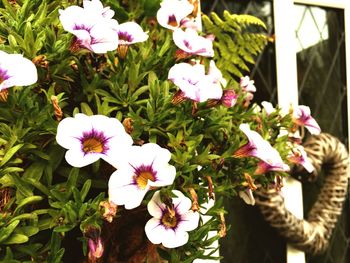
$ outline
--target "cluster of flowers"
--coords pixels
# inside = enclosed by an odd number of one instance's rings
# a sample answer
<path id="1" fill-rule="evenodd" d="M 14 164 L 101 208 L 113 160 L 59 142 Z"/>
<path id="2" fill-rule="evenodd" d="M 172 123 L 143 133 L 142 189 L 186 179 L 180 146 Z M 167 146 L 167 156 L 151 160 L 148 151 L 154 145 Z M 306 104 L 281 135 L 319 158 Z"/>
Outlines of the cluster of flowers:
<path id="1" fill-rule="evenodd" d="M 172 154 L 167 150 L 154 143 L 146 143 L 141 146 L 135 146 L 131 137 L 125 130 L 121 122 L 116 119 L 100 115 L 89 116 L 77 113 L 74 117 L 67 117 L 58 124 L 56 142 L 67 150 L 65 157 L 67 162 L 74 167 L 83 167 L 102 159 L 114 166 L 116 170 L 110 177 L 108 185 L 109 201 L 116 205 L 124 205 L 126 209 L 134 209 L 141 204 L 147 192 L 165 186 L 172 185 L 176 177 L 176 168 L 169 164 Z M 148 36 L 137 23 L 131 22 L 120 24 L 113 18 L 114 12 L 101 4 L 99 0 L 83 2 L 83 7 L 71 6 L 64 10 L 60 10 L 60 18 L 63 28 L 75 36 L 74 44 L 96 53 L 104 53 L 138 42 L 146 41 Z M 198 227 L 200 213 L 191 210 L 192 201 L 178 190 L 172 190 L 174 197 L 167 203 L 161 197 L 160 191 L 156 191 L 148 204 L 148 211 L 152 217 L 145 226 L 145 232 L 150 241 L 155 244 L 162 244 L 169 248 L 179 247 L 187 243 L 189 236 L 187 232 Z M 195 103 L 213 100 L 227 107 L 233 107 L 238 99 L 233 89 L 225 89 L 227 83 L 212 59 L 209 63 L 207 75 L 204 65 L 195 60 L 189 60 L 189 63 L 182 62 L 174 65 L 169 71 L 168 77 L 180 90 L 174 97 L 174 104 L 188 98 Z M 183 58 L 191 58 L 197 56 L 214 57 L 213 44 L 213 38 L 200 36 L 195 19 L 192 14 L 195 6 L 186 0 L 164 0 L 157 14 L 159 24 L 173 31 L 173 42 L 180 48 Z M 248 141 L 233 153 L 233 158 L 252 157 L 259 159 L 254 175 L 262 174 L 271 171 L 289 171 L 289 167 L 282 159 L 278 151 L 256 131 L 251 130 L 249 124 L 243 123 L 238 127 L 246 136 Z M 31 85 L 37 81 L 37 73 L 35 65 L 29 60 L 17 54 L 10 54 L 0 51 L 0 91 L 12 86 Z M 315 120 L 311 117 L 309 108 L 304 105 L 294 108 L 292 114 L 295 125 L 306 127 L 313 134 L 317 134 L 321 131 Z M 289 162 L 302 164 L 308 172 L 312 172 L 313 168 L 301 146 L 293 147 L 288 158 Z M 240 85 L 247 101 L 251 100 L 256 89 L 253 81 L 246 77 L 241 77 Z M 254 204 L 253 192 L 256 188 L 251 177 L 247 175 L 247 189 L 239 194 L 247 203 Z M 271 114 L 275 110 L 270 103 L 264 102 L 262 104 L 267 115 Z"/>
<path id="2" fill-rule="evenodd" d="M 133 146 L 133 141 L 131 137 L 125 130 L 123 125 L 117 119 L 99 115 L 87 116 L 83 114 L 76 114 L 73 118 L 69 117 L 62 120 L 59 124 L 56 139 L 59 145 L 67 149 L 65 157 L 68 163 L 75 167 L 82 167 L 90 164 L 101 158 L 118 169 L 110 177 L 108 186 L 109 201 L 116 205 L 124 205 L 126 209 L 134 209 L 140 205 L 147 191 L 172 184 L 176 175 L 175 167 L 169 164 L 172 155 L 168 150 L 153 143 L 147 143 L 140 146 Z M 158 244 L 162 243 L 166 247 L 178 247 L 188 242 L 188 235 L 186 231 L 193 230 L 198 226 L 199 214 L 190 210 L 192 202 L 179 191 L 175 190 L 173 192 L 176 198 L 172 198 L 171 204 L 166 204 L 161 201 L 159 191 L 156 191 L 148 205 L 148 211 L 153 217 L 145 226 L 146 233 L 151 242 Z"/>
<path id="3" fill-rule="evenodd" d="M 60 16 L 59 18 L 64 29 L 75 36 L 72 46 L 74 48 L 85 48 L 95 53 L 104 53 L 118 49 L 127 50 L 128 45 L 148 40 L 148 36 L 136 22 L 127 22 L 120 25 L 117 20 L 112 18 L 115 12 L 108 7 L 105 8 L 99 0 L 93 0 L 91 1 L 83 1 L 83 7 L 75 6 L 71 6 L 63 10 L 59 10 Z"/>

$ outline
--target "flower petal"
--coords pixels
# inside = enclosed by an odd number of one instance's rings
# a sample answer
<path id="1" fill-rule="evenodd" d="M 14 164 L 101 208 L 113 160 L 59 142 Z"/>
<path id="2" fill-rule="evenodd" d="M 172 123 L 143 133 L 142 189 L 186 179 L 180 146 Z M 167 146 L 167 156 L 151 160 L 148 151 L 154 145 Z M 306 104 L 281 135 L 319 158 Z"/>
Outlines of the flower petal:
<path id="1" fill-rule="evenodd" d="M 199 223 L 199 214 L 198 212 L 194 212 L 190 210 L 183 214 L 181 216 L 181 222 L 178 224 L 177 229 L 180 231 L 189 231 L 193 230 L 197 228 Z"/>
<path id="2" fill-rule="evenodd" d="M 91 164 L 98 160 L 100 158 L 100 154 L 96 153 L 91 153 L 84 155 L 83 151 L 76 148 L 72 149 L 71 149 L 66 152 L 65 157 L 66 160 L 71 166 L 76 167 L 83 167 L 87 165 Z"/>
<path id="3" fill-rule="evenodd" d="M 156 191 L 153 196 L 151 200 L 148 203 L 147 207 L 149 214 L 155 218 L 159 219 L 161 218 L 163 214 L 163 210 L 165 210 L 165 204 L 161 202 L 160 195 L 160 191 Z"/>
<path id="4" fill-rule="evenodd" d="M 160 223 L 160 220 L 155 218 L 152 218 L 146 223 L 145 228 L 145 232 L 148 239 L 154 244 L 159 244 L 162 242 L 163 238 L 163 234 L 165 230 L 164 226 Z"/>

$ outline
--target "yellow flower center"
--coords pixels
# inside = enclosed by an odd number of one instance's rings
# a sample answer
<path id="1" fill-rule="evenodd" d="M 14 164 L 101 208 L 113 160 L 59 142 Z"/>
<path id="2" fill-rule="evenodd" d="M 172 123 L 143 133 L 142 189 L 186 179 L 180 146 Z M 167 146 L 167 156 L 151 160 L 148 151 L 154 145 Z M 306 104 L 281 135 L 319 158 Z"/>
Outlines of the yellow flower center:
<path id="1" fill-rule="evenodd" d="M 103 146 L 103 142 L 96 138 L 88 138 L 83 141 L 83 149 L 84 153 L 99 153 L 103 152 L 104 148 Z"/>
<path id="2" fill-rule="evenodd" d="M 175 212 L 172 210 L 167 210 L 169 211 L 165 213 L 162 218 L 161 221 L 163 225 L 169 228 L 173 228 L 176 227 L 177 223 L 177 220 Z"/>
<path id="3" fill-rule="evenodd" d="M 151 171 L 142 171 L 137 175 L 135 175 L 136 181 L 137 184 L 139 188 L 144 189 L 146 188 L 148 181 L 149 180 L 151 180 L 153 183 L 156 179 L 154 175 Z"/>

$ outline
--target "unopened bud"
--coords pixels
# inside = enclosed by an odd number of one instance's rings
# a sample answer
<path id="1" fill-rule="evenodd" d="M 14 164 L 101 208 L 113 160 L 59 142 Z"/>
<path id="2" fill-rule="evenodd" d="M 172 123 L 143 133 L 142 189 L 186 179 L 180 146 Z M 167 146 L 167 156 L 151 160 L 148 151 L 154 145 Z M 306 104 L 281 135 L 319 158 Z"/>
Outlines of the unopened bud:
<path id="1" fill-rule="evenodd" d="M 56 96 L 51 96 L 51 101 L 54 109 L 54 113 L 57 121 L 58 121 L 62 120 L 63 114 L 63 113 L 59 105 L 58 104 L 58 100 Z"/>
<path id="2" fill-rule="evenodd" d="M 131 134 L 132 133 L 134 129 L 133 124 L 134 121 L 130 118 L 125 118 L 123 122 L 123 124 L 125 131 L 129 134 Z"/>
<path id="3" fill-rule="evenodd" d="M 229 108 L 235 105 L 236 104 L 238 95 L 236 94 L 234 90 L 230 89 L 232 90 L 224 90 L 223 95 L 221 99 L 221 101 L 222 105 L 228 108 Z"/>

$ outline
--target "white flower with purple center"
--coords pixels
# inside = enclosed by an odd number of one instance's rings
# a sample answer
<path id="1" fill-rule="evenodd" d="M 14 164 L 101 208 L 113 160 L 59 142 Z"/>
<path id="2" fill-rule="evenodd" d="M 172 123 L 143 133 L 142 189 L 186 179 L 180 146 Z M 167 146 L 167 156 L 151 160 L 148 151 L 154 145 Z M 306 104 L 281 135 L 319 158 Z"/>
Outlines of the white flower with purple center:
<path id="1" fill-rule="evenodd" d="M 161 6 L 157 13 L 157 20 L 160 25 L 166 28 L 174 30 L 175 29 L 181 26 L 182 20 L 192 13 L 194 6 L 190 4 L 188 0 L 164 0 L 161 4 Z"/>
<path id="2" fill-rule="evenodd" d="M 180 63 L 176 64 L 169 70 L 168 77 L 174 84 L 180 88 L 184 95 L 184 97 L 188 98 L 197 102 L 203 102 L 209 99 L 221 99 L 223 92 L 221 85 L 218 84 L 216 79 L 209 75 L 205 75 L 205 69 L 204 65 L 197 63 L 193 65 L 186 63 Z"/>
<path id="3" fill-rule="evenodd" d="M 181 29 L 175 29 L 173 33 L 173 40 L 177 47 L 181 49 L 183 51 L 189 54 L 193 55 L 197 55 L 209 57 L 213 57 L 214 55 L 213 44 L 211 40 L 207 38 L 198 35 L 198 32 L 190 28 L 188 28 L 184 31 Z"/>
<path id="4" fill-rule="evenodd" d="M 84 114 L 76 114 L 74 118 L 70 117 L 64 119 L 58 124 L 56 139 L 58 144 L 67 149 L 68 149 L 65 156 L 67 162 L 74 167 L 82 167 L 90 164 L 101 158 L 117 168 L 120 162 L 124 161 L 127 150 L 132 146 L 133 141 L 129 134 L 126 133 L 122 124 L 116 119 L 101 115 L 88 116 Z"/>
<path id="5" fill-rule="evenodd" d="M 36 83 L 38 77 L 36 68 L 33 62 L 19 54 L 9 54 L 3 51 L 0 51 L 0 91 L 8 88 L 14 86 L 23 86 L 30 85 Z"/>
<path id="6" fill-rule="evenodd" d="M 150 189 L 169 185 L 173 183 L 176 173 L 175 167 L 168 163 L 171 158 L 171 154 L 167 149 L 163 148 L 156 144 L 152 143 L 148 143 L 141 146 L 134 146 L 130 148 L 127 154 L 127 158 L 122 165 L 118 166 L 118 170 L 111 175 L 108 186 L 109 188 L 109 200 L 117 205 L 124 205 L 126 209 L 132 209 L 138 207 L 141 203 L 145 195 Z"/>
<path id="7" fill-rule="evenodd" d="M 199 219 L 199 213 L 191 210 L 192 203 L 190 199 L 185 196 L 178 190 L 173 190 L 172 193 L 178 197 L 172 198 L 172 203 L 173 207 L 170 207 L 162 202 L 160 196 L 160 192 L 157 190 L 148 204 L 148 212 L 154 217 L 146 223 L 145 230 L 148 239 L 154 244 L 161 244 L 165 247 L 169 248 L 173 248 L 181 246 L 187 243 L 190 235 L 186 232 L 196 229 L 198 227 Z"/>
<path id="8" fill-rule="evenodd" d="M 124 23 L 119 25 L 117 29 L 117 32 L 119 40 L 119 44 L 122 45 L 128 45 L 140 42 L 145 42 L 148 38 L 148 34 L 144 32 L 140 25 L 134 22 L 126 22 Z"/>
<path id="9" fill-rule="evenodd" d="M 305 126 L 306 129 L 312 134 L 316 135 L 320 134 L 321 130 L 320 126 L 318 124 L 315 119 L 311 116 L 311 111 L 309 107 L 307 106 L 301 105 L 299 106 L 293 110 L 293 122 L 300 126 Z"/>
<path id="10" fill-rule="evenodd" d="M 84 1 L 84 8 L 77 6 L 71 6 L 63 10 L 59 10 L 60 15 L 59 18 L 64 29 L 69 32 L 75 35 L 77 44 L 95 53 L 105 53 L 114 50 L 118 47 L 118 37 L 115 32 L 118 26 L 118 22 L 110 17 L 114 16 L 114 12 L 108 8 L 103 8 L 102 4 L 98 1 Z"/>

